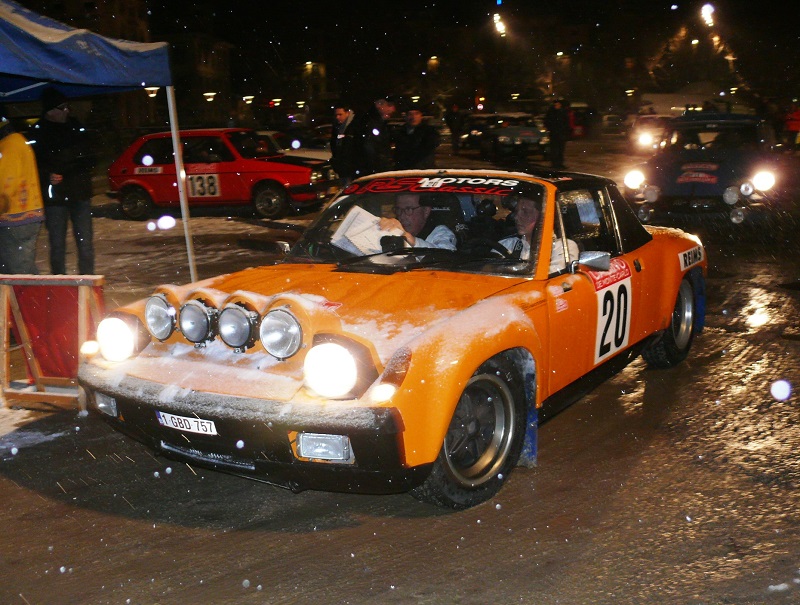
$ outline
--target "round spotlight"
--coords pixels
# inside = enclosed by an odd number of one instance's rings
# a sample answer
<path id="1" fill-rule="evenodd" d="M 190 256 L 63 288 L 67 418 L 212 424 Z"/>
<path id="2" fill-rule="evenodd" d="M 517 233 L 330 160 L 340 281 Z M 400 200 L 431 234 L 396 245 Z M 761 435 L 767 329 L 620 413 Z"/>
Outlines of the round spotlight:
<path id="1" fill-rule="evenodd" d="M 175 328 L 175 320 L 176 312 L 174 307 L 168 303 L 164 296 L 156 295 L 149 298 L 146 303 L 145 308 L 145 321 L 148 329 L 153 336 L 162 342 L 171 336 Z"/>
<path id="2" fill-rule="evenodd" d="M 124 361 L 133 355 L 135 349 L 136 335 L 127 323 L 118 317 L 109 317 L 102 320 L 98 326 L 96 334 L 100 352 L 105 359 L 114 362 Z"/>
<path id="3" fill-rule="evenodd" d="M 639 170 L 632 170 L 626 174 L 623 180 L 625 186 L 632 190 L 637 190 L 644 183 L 645 179 L 645 175 Z"/>
<path id="4" fill-rule="evenodd" d="M 255 339 L 254 329 L 257 318 L 257 314 L 249 311 L 237 305 L 233 305 L 223 309 L 218 318 L 218 329 L 220 337 L 227 345 L 235 349 L 242 349 L 252 345 Z"/>
<path id="5" fill-rule="evenodd" d="M 186 339 L 196 344 L 203 343 L 211 339 L 213 336 L 214 321 L 216 317 L 216 310 L 207 306 L 198 300 L 190 300 L 181 307 L 179 318 L 180 329 Z"/>
<path id="6" fill-rule="evenodd" d="M 304 371 L 307 386 L 322 397 L 339 398 L 346 396 L 355 387 L 357 379 L 357 367 L 355 359 L 349 351 L 342 345 L 328 342 L 315 346 L 308 352 L 304 361 Z"/>
<path id="7" fill-rule="evenodd" d="M 756 174 L 753 178 L 753 185 L 757 191 L 769 191 L 775 184 L 776 180 L 774 175 L 772 172 L 762 171 Z"/>
<path id="8" fill-rule="evenodd" d="M 748 181 L 741 184 L 740 189 L 741 194 L 747 197 L 751 196 L 754 192 L 755 188 L 752 183 Z"/>
<path id="9" fill-rule="evenodd" d="M 259 331 L 259 337 L 264 347 L 268 353 L 279 359 L 285 359 L 296 354 L 302 343 L 302 329 L 296 318 L 287 311 L 278 309 L 269 312 L 263 319 Z"/>

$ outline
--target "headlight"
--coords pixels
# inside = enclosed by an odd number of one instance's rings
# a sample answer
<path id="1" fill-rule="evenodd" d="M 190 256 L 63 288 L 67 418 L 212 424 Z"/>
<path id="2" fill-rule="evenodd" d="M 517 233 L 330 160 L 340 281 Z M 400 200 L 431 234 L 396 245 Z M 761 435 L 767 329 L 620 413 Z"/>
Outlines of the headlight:
<path id="1" fill-rule="evenodd" d="M 498 136 L 497 141 L 499 144 L 503 144 L 506 145 L 511 143 L 511 140 L 509 136 L 508 136 L 502 135 L 504 136 Z"/>
<path id="2" fill-rule="evenodd" d="M 769 191 L 775 184 L 776 180 L 774 174 L 768 171 L 760 171 L 752 178 L 753 186 L 760 191 Z"/>
<path id="3" fill-rule="evenodd" d="M 96 336 L 102 356 L 109 361 L 117 362 L 126 360 L 133 355 L 137 338 L 136 334 L 126 322 L 117 317 L 109 317 L 102 320 L 98 326 Z"/>
<path id="4" fill-rule="evenodd" d="M 638 142 L 640 146 L 649 147 L 653 145 L 654 139 L 653 135 L 649 133 L 642 133 L 638 138 Z"/>
<path id="5" fill-rule="evenodd" d="M 151 334 L 157 339 L 161 341 L 166 340 L 173 332 L 175 328 L 175 320 L 176 312 L 173 306 L 169 304 L 163 296 L 158 295 L 150 297 L 147 301 L 145 308 L 145 319 L 146 325 Z"/>
<path id="6" fill-rule="evenodd" d="M 632 170 L 626 174 L 623 180 L 625 186 L 632 190 L 638 190 L 645 181 L 645 176 L 642 171 L 638 170 Z"/>
<path id="7" fill-rule="evenodd" d="M 331 398 L 339 398 L 352 391 L 356 384 L 357 378 L 357 368 L 356 361 L 353 356 L 344 346 L 335 343 L 328 342 L 313 347 L 306 356 L 304 364 L 305 379 L 307 386 L 321 396 Z"/>
<path id="8" fill-rule="evenodd" d="M 255 340 L 255 327 L 258 317 L 256 313 L 247 310 L 237 305 L 232 305 L 222 310 L 218 318 L 218 329 L 220 337 L 227 345 L 235 349 L 240 350 L 252 346 Z"/>
<path id="9" fill-rule="evenodd" d="M 260 340 L 268 353 L 280 359 L 285 359 L 296 354 L 302 343 L 302 329 L 296 318 L 289 312 L 278 309 L 269 312 L 262 320 L 259 332 Z"/>
<path id="10" fill-rule="evenodd" d="M 311 173 L 310 178 L 310 182 L 313 183 L 324 180 L 324 176 L 322 172 L 318 170 L 312 170 Z"/>
<path id="11" fill-rule="evenodd" d="M 179 322 L 181 331 L 187 340 L 196 344 L 204 343 L 212 338 L 214 323 L 216 316 L 216 309 L 211 308 L 197 300 L 190 300 L 181 307 L 179 318 Z"/>

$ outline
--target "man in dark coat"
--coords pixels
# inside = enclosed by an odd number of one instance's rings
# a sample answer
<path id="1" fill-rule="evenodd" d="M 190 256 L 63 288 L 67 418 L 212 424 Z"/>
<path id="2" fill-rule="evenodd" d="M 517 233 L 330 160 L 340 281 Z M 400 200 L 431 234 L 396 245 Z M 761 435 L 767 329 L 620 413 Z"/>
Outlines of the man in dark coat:
<path id="1" fill-rule="evenodd" d="M 440 137 L 438 131 L 432 126 L 423 121 L 423 112 L 421 106 L 412 106 L 407 113 L 405 126 L 395 134 L 395 168 L 399 170 L 429 168 L 435 168 L 435 152 L 440 143 Z"/>
<path id="2" fill-rule="evenodd" d="M 353 130 L 354 136 L 354 153 L 355 175 L 357 177 L 393 169 L 392 150 L 392 135 L 388 122 L 389 118 L 393 115 L 396 109 L 396 102 L 391 97 L 383 97 L 376 100 L 371 108 L 362 114 L 357 114 L 354 120 Z"/>
<path id="3" fill-rule="evenodd" d="M 571 136 L 571 127 L 569 110 L 564 100 L 558 99 L 553 104 L 548 110 L 545 115 L 544 122 L 545 126 L 549 132 L 550 142 L 549 153 L 552 167 L 558 169 L 564 169 L 564 156 L 566 144 Z"/>
<path id="4" fill-rule="evenodd" d="M 65 274 L 66 236 L 68 223 L 71 219 L 78 255 L 78 270 L 80 274 L 95 274 L 91 206 L 91 200 L 93 192 L 92 175 L 95 159 L 87 133 L 78 120 L 70 114 L 68 99 L 56 88 L 46 88 L 42 95 L 42 117 L 34 127 L 33 137 L 45 210 L 45 220 L 49 236 L 51 273 L 56 274 Z"/>
<path id="5" fill-rule="evenodd" d="M 331 161 L 333 167 L 345 185 L 349 184 L 355 176 L 355 145 L 354 122 L 355 114 L 349 107 L 342 103 L 336 103 L 334 107 L 334 121 L 331 136 L 330 147 L 332 156 Z"/>

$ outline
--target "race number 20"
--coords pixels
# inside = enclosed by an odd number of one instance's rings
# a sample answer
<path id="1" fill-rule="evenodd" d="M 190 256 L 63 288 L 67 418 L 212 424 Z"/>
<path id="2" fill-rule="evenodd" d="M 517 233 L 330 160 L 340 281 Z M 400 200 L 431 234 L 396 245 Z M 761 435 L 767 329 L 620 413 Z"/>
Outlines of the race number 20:
<path id="1" fill-rule="evenodd" d="M 598 364 L 617 352 L 627 348 L 631 329 L 631 310 L 632 306 L 630 270 L 626 263 L 616 260 L 619 264 L 612 263 L 611 272 L 601 274 L 602 278 L 595 280 L 598 310 L 597 318 L 594 363 Z"/>

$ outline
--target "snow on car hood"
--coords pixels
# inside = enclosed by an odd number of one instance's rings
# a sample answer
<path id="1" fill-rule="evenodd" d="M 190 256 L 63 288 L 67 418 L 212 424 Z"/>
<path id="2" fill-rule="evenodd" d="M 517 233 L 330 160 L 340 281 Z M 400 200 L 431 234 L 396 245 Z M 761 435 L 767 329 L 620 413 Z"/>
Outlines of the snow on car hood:
<path id="1" fill-rule="evenodd" d="M 281 265 L 251 269 L 205 282 L 208 287 L 230 293 L 240 291 L 270 298 L 288 296 L 311 309 L 324 310 L 337 316 L 344 330 L 372 342 L 382 361 L 386 362 L 394 351 L 426 330 L 484 299 L 525 280 L 517 278 L 420 270 L 383 275 L 337 272 L 329 265 Z"/>

